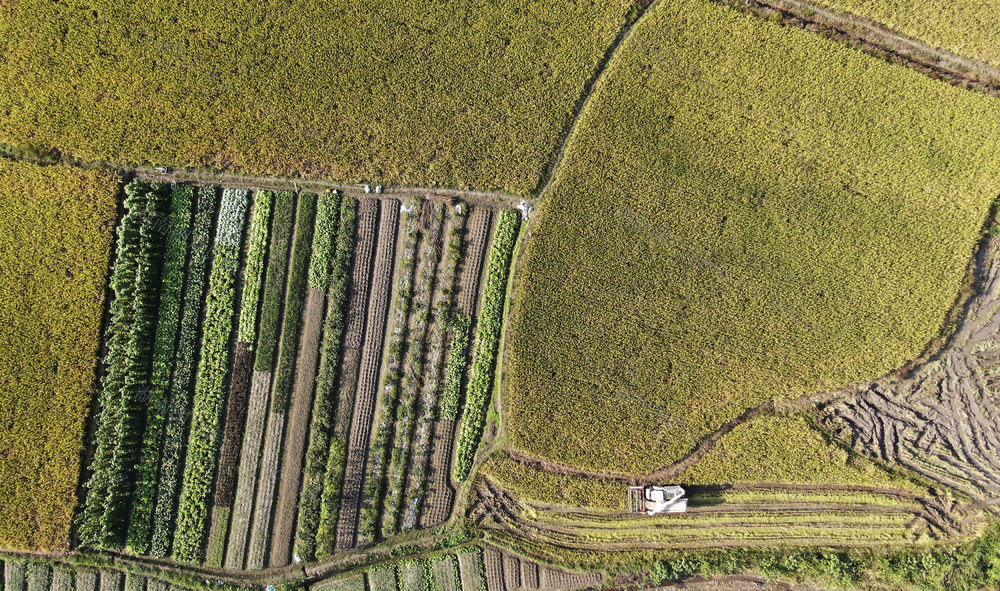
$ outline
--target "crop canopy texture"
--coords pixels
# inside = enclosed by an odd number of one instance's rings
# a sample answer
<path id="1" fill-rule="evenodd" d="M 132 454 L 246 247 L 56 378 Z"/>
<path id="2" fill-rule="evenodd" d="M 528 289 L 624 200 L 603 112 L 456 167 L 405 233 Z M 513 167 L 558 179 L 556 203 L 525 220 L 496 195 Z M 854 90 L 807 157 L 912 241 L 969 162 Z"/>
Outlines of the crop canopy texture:
<path id="1" fill-rule="evenodd" d="M 4 397 L 0 409 L 0 546 L 7 549 L 34 550 L 59 550 L 68 548 L 83 446 L 84 424 L 93 392 L 105 282 L 118 192 L 118 179 L 108 172 L 37 166 L 0 160 L 0 315 L 5 327 L 0 333 L 0 389 Z"/>
<path id="2" fill-rule="evenodd" d="M 622 26 L 633 0 L 596 2 L 517 0 L 505 3 L 413 0 L 335 0 L 327 2 L 208 0 L 191 3 L 143 0 L 126 5 L 110 0 L 81 4 L 30 0 L 6 0 L 0 13 L 0 114 L 0 141 L 34 152 L 56 149 L 83 159 L 216 166 L 261 173 L 303 173 L 343 179 L 387 179 L 408 184 L 491 187 L 527 192 L 536 186 L 567 125 L 583 89 Z"/>
<path id="3" fill-rule="evenodd" d="M 525 451 L 583 467 L 642 474 L 675 462 L 724 422 L 769 399 L 793 397 L 879 376 L 913 359 L 938 332 L 957 295 L 992 200 L 1000 193 L 1000 102 L 938 82 L 801 30 L 775 25 L 702 0 L 682 0 L 656 5 L 636 26 L 608 68 L 578 125 L 527 244 L 509 341 L 508 423 L 511 444 Z"/>

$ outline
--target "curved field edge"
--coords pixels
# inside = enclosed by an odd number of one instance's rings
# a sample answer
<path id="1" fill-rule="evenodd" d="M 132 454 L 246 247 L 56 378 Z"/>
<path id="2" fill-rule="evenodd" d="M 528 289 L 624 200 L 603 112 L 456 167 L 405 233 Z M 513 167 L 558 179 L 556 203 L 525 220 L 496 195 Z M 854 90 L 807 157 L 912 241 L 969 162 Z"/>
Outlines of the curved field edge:
<path id="1" fill-rule="evenodd" d="M 261 174 L 298 175 L 462 188 L 500 188 L 524 195 L 537 187 L 572 118 L 581 93 L 599 68 L 605 51 L 635 12 L 632 0 L 597 3 L 562 2 L 473 5 L 460 0 L 433 6 L 413 0 L 340 2 L 330 6 L 268 5 L 205 2 L 186 8 L 151 0 L 129 12 L 105 0 L 86 9 L 31 0 L 13 0 L 0 13 L 0 52 L 6 56 L 0 75 L 11 82 L 0 93 L 0 140 L 24 156 L 63 155 L 88 161 L 209 167 Z"/>
<path id="2" fill-rule="evenodd" d="M 75 510 L 86 419 L 92 399 L 113 224 L 120 187 L 116 175 L 103 171 L 83 171 L 61 166 L 46 167 L 0 160 L 0 303 L 5 328 L 0 333 L 0 386 L 4 393 L 4 404 L 0 406 L 0 533 L 0 547 L 25 550 L 61 550 L 69 547 L 71 522 Z"/>
<path id="3" fill-rule="evenodd" d="M 963 56 L 982 60 L 994 66 L 1000 66 L 1000 48 L 996 44 L 995 31 L 1000 30 L 1000 3 L 995 0 L 977 1 L 959 0 L 938 4 L 915 0 L 868 0 L 822 0 L 819 4 L 872 19 L 893 30 Z"/>
<path id="4" fill-rule="evenodd" d="M 940 329 L 955 298 L 990 202 L 1000 190 L 995 161 L 998 104 L 797 29 L 785 28 L 699 0 L 653 6 L 617 52 L 572 134 L 565 157 L 543 199 L 526 252 L 513 306 L 507 388 L 508 431 L 512 445 L 529 453 L 584 468 L 641 473 L 672 463 L 720 424 L 758 403 L 833 388 L 884 374 L 913 359 Z"/>

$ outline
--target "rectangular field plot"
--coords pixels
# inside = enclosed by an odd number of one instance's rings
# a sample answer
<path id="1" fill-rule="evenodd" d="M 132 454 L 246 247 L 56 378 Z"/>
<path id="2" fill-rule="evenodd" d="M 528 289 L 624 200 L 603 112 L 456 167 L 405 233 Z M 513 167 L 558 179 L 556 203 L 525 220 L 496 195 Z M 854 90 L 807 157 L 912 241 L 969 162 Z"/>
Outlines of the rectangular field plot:
<path id="1" fill-rule="evenodd" d="M 493 367 L 496 350 L 472 351 L 479 337 L 480 293 L 508 273 L 490 247 L 492 233 L 506 227 L 506 262 L 517 225 L 492 224 L 492 219 L 518 220 L 520 214 L 431 195 L 372 198 L 355 192 L 303 193 L 161 184 L 137 180 L 128 185 L 112 273 L 112 299 L 93 471 L 80 530 L 87 545 L 250 571 L 314 561 L 340 551 L 367 546 L 415 528 L 440 525 L 451 515 L 454 494 L 451 478 L 458 426 L 463 424 L 462 463 L 467 471 L 479 445 L 483 414 L 491 392 L 481 383 L 468 398 L 465 391 L 477 367 Z M 145 591 L 140 580 L 116 582 L 105 575 L 98 591 Z M 140 466 L 135 490 L 123 485 L 121 457 Z M 122 385 L 125 381 L 151 385 L 148 404 Z M 498 324 L 495 286 L 484 327 Z"/>

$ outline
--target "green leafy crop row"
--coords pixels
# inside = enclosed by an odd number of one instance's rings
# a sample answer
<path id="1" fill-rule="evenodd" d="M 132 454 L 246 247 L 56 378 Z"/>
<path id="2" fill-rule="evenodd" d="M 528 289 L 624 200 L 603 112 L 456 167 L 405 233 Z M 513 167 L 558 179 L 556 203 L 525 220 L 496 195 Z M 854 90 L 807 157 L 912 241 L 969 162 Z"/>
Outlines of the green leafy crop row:
<path id="1" fill-rule="evenodd" d="M 151 550 L 154 555 L 164 557 L 171 553 L 178 494 L 184 462 L 192 400 L 191 386 L 195 371 L 200 320 L 204 297 L 210 251 L 212 225 L 219 200 L 217 187 L 200 187 L 198 191 L 191 237 L 190 252 L 185 282 L 183 304 L 174 370 L 170 388 L 169 407 L 165 428 L 156 503 L 153 518 L 153 535 Z"/>
<path id="2" fill-rule="evenodd" d="M 477 326 L 474 353 L 458 445 L 455 467 L 455 478 L 459 481 L 465 481 L 470 473 L 485 425 L 487 409 L 490 402 L 496 360 L 502 328 L 509 268 L 520 224 L 520 213 L 516 210 L 503 210 L 500 215 L 490 253 L 486 282 L 483 291 L 480 315 Z"/>
<path id="3" fill-rule="evenodd" d="M 216 471 L 221 422 L 226 392 L 225 387 L 230 361 L 229 343 L 234 328 L 235 290 L 248 197 L 247 190 L 228 189 L 224 191 L 213 251 L 213 261 L 205 307 L 205 316 L 200 359 L 196 381 L 193 411 L 182 490 L 178 505 L 177 521 L 174 544 L 174 558 L 186 561 L 199 561 L 203 558 L 208 514 L 208 504 Z"/>
<path id="4" fill-rule="evenodd" d="M 322 516 L 321 507 L 331 450 L 331 431 L 336 409 L 336 386 L 342 351 L 343 336 L 345 325 L 347 295 L 350 284 L 356 222 L 356 202 L 349 197 L 340 201 L 333 254 L 327 292 L 327 305 L 319 365 L 304 476 L 299 507 L 296 552 L 303 561 L 313 561 L 317 556 L 317 535 Z M 338 473 L 343 469 L 342 462 L 336 462 L 332 469 Z M 319 240 L 320 222 L 318 218 L 314 244 Z M 314 249 L 313 260 L 319 258 Z M 326 231 L 333 231 L 329 225 Z M 336 492 L 339 499 L 339 486 Z"/>
<path id="5" fill-rule="evenodd" d="M 128 530 L 127 546 L 133 553 L 142 554 L 148 553 L 151 540 L 153 509 L 155 504 L 161 454 L 168 404 L 170 378 L 174 365 L 178 329 L 180 324 L 185 268 L 187 256 L 194 194 L 194 188 L 189 185 L 177 185 L 172 190 L 158 316 L 153 355 L 153 368 L 150 393 L 146 414 L 146 423 Z"/>
<path id="6" fill-rule="evenodd" d="M 253 346 L 256 336 L 260 294 L 267 251 L 268 233 L 274 198 L 272 191 L 258 191 L 254 196 L 254 202 L 249 234 L 249 242 L 244 280 L 244 287 L 241 298 L 238 340 Z"/>

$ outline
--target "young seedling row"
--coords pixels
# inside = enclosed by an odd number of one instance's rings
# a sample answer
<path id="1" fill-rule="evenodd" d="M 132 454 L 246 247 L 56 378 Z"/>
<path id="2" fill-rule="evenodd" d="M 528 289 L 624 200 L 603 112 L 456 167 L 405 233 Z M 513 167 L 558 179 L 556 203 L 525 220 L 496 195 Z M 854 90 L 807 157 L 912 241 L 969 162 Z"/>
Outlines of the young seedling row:
<path id="1" fill-rule="evenodd" d="M 129 183 L 110 283 L 113 295 L 107 332 L 98 424 L 86 499 L 78 519 L 81 544 L 233 569 L 258 569 L 319 560 L 339 551 L 372 544 L 414 528 L 437 526 L 450 517 L 455 490 L 466 477 L 480 442 L 496 359 L 508 270 L 520 216 L 513 210 L 493 214 L 487 207 L 437 199 L 400 200 L 357 196 L 168 185 L 137 180 Z M 450 567 L 430 565 L 422 576 L 444 588 L 459 588 L 448 576 L 460 572 L 457 558 Z"/>

